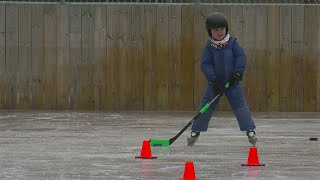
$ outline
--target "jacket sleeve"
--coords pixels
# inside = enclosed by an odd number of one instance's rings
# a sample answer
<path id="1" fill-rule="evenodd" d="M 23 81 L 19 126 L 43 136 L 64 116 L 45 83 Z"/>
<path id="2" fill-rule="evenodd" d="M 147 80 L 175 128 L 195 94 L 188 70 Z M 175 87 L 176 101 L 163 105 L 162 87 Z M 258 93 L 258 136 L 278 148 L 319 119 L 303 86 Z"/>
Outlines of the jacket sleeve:
<path id="1" fill-rule="evenodd" d="M 247 58 L 245 54 L 244 50 L 239 44 L 236 40 L 234 43 L 235 43 L 233 49 L 234 56 L 235 58 L 234 69 L 234 73 L 239 72 L 241 72 L 243 74 L 245 70 L 247 61 Z"/>
<path id="2" fill-rule="evenodd" d="M 216 74 L 214 68 L 214 62 L 212 54 L 209 51 L 208 47 L 206 45 L 205 47 L 202 55 L 201 62 L 201 70 L 205 76 L 208 81 L 210 82 L 214 79 L 216 78 Z"/>

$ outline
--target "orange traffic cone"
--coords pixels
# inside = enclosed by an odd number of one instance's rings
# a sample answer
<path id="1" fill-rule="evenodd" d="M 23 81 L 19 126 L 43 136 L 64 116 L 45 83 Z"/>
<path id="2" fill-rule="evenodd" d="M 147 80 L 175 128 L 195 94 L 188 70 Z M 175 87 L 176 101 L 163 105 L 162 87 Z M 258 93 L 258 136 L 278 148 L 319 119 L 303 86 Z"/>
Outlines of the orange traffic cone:
<path id="1" fill-rule="evenodd" d="M 194 167 L 194 166 L 193 162 L 186 162 L 185 165 L 184 175 L 181 179 L 180 177 L 180 180 L 196 180 L 195 172 Z"/>
<path id="2" fill-rule="evenodd" d="M 150 146 L 150 141 L 148 140 L 144 140 L 142 146 L 142 148 L 140 156 L 136 156 L 135 158 L 150 159 L 154 159 L 158 157 L 152 156 L 152 154 Z"/>
<path id="3" fill-rule="evenodd" d="M 259 163 L 258 153 L 257 152 L 257 148 L 255 147 L 251 147 L 249 151 L 248 158 L 248 160 L 246 164 L 241 164 L 241 166 L 265 166 L 265 164 L 263 164 Z"/>

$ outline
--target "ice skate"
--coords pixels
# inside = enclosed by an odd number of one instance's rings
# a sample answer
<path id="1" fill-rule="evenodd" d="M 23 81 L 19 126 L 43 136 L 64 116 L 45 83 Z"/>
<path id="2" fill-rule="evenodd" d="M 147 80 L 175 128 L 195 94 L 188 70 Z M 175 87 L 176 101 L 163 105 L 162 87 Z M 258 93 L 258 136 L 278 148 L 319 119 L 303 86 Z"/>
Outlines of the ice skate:
<path id="1" fill-rule="evenodd" d="M 197 140 L 200 135 L 200 132 L 196 132 L 192 131 L 191 134 L 191 136 L 187 138 L 188 144 L 186 145 L 190 146 L 193 146 Z"/>
<path id="2" fill-rule="evenodd" d="M 254 130 L 251 130 L 247 131 L 247 134 L 249 143 L 251 143 L 254 147 L 256 145 L 257 139 L 256 134 Z"/>

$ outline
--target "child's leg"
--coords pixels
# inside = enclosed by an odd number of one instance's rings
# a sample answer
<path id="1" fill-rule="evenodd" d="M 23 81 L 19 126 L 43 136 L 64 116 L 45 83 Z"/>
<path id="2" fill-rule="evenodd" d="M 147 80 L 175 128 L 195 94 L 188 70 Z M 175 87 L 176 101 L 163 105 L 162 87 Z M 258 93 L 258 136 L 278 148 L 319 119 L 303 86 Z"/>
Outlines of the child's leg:
<path id="1" fill-rule="evenodd" d="M 192 129 L 191 136 L 187 138 L 188 146 L 193 146 L 197 140 L 200 134 L 200 132 L 205 131 L 207 131 L 209 122 L 213 113 L 214 110 L 219 101 L 219 99 L 216 100 L 216 101 L 212 103 L 210 107 L 202 114 L 201 114 L 199 118 L 195 120 L 192 126 L 191 131 Z M 197 112 L 199 112 L 201 108 L 215 97 L 213 93 L 213 90 L 211 86 L 207 86 L 205 95 L 204 96 L 197 110 Z"/>
<path id="2" fill-rule="evenodd" d="M 238 83 L 238 85 L 233 89 L 229 90 L 226 92 L 226 96 L 231 106 L 236 117 L 241 131 L 247 131 L 247 132 L 253 129 L 255 129 L 255 125 L 252 119 L 250 110 L 249 109 L 245 101 L 243 94 L 242 88 L 240 83 Z"/>
<path id="3" fill-rule="evenodd" d="M 234 89 L 233 89 L 226 91 L 226 95 L 231 106 L 237 119 L 239 126 L 241 131 L 246 131 L 247 133 L 248 139 L 251 144 L 255 145 L 257 141 L 256 135 L 254 129 L 255 129 L 255 125 L 252 119 L 250 111 L 244 99 L 243 94 L 243 93 L 240 82 Z"/>
<path id="4" fill-rule="evenodd" d="M 210 107 L 197 119 L 195 121 L 192 126 L 191 130 L 196 132 L 207 131 L 209 122 L 212 116 L 214 110 L 219 101 L 219 99 L 216 100 L 216 101 L 212 103 Z M 197 110 L 197 112 L 199 112 L 201 108 L 215 97 L 216 95 L 213 91 L 212 87 L 211 86 L 207 86 L 205 94 Z"/>

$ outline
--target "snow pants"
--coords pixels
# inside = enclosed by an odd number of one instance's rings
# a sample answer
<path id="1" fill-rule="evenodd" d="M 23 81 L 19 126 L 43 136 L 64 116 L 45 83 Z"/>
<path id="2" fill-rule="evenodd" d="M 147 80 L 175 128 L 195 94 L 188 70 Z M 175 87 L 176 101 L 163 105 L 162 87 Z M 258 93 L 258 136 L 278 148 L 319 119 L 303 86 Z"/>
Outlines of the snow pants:
<path id="1" fill-rule="evenodd" d="M 241 131 L 247 131 L 253 129 L 255 129 L 255 125 L 252 119 L 250 110 L 249 109 L 246 103 L 243 95 L 243 91 L 241 86 L 241 82 L 239 82 L 234 88 L 226 90 L 225 95 L 227 97 L 229 104 L 230 104 L 235 115 L 239 125 Z M 197 131 L 201 132 L 203 131 L 207 131 L 209 123 L 210 120 L 216 107 L 219 102 L 219 98 L 216 101 L 212 103 L 210 107 L 202 114 L 200 116 L 198 119 L 196 119 L 192 126 L 191 130 L 193 131 Z M 212 86 L 208 84 L 205 91 L 205 94 L 197 110 L 199 112 L 202 107 L 210 101 L 217 95 Z"/>

